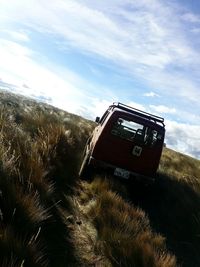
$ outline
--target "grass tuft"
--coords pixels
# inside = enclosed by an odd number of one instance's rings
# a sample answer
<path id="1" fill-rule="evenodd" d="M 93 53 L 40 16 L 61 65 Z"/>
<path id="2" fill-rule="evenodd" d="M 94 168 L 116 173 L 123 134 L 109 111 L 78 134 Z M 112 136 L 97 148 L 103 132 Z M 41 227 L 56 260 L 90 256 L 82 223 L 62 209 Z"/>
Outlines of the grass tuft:
<path id="1" fill-rule="evenodd" d="M 32 108 L 28 113 L 25 109 L 17 112 L 15 109 L 9 109 L 5 107 L 1 109 L 0 118 L 0 140 L 1 144 L 0 149 L 0 247 L 1 251 L 0 262 L 0 266 L 64 266 L 78 264 L 78 258 L 74 254 L 73 242 L 71 241 L 70 230 L 63 219 L 63 215 L 61 211 L 63 208 L 70 214 L 71 209 L 70 204 L 64 197 L 67 192 L 72 192 L 72 188 L 75 184 L 81 155 L 75 152 L 79 150 L 78 144 L 84 145 L 82 139 L 89 129 L 82 132 L 78 131 L 78 127 L 72 122 L 75 134 L 71 133 L 70 122 L 66 123 L 55 113 L 53 114 Z"/>
<path id="2" fill-rule="evenodd" d="M 80 193 L 80 200 L 82 204 L 82 210 L 94 224 L 98 232 L 97 242 L 96 247 L 109 259 L 113 266 L 171 266 L 176 266 L 176 258 L 167 251 L 165 242 L 165 238 L 160 235 L 153 232 L 151 228 L 149 220 L 145 213 L 140 209 L 127 202 L 120 196 L 116 192 L 112 191 L 112 186 L 110 187 L 111 182 L 107 180 L 102 180 L 97 178 L 90 184 L 86 183 L 82 184 L 83 192 L 88 192 L 88 203 L 84 195 L 84 202 L 81 196 L 82 190 Z M 91 199 L 95 199 L 94 200 L 91 206 Z M 92 191 L 94 196 L 91 197 Z"/>

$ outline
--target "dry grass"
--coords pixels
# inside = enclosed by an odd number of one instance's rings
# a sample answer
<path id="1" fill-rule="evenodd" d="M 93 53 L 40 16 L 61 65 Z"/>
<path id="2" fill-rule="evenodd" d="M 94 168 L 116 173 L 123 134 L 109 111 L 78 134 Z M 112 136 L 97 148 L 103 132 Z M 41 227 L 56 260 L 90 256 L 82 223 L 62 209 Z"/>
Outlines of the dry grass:
<path id="1" fill-rule="evenodd" d="M 175 180 L 177 181 L 184 182 L 191 187 L 198 193 L 200 192 L 200 161 L 191 157 L 174 151 L 170 149 L 165 148 L 162 155 L 159 171 L 162 173 L 171 177 Z"/>
<path id="2" fill-rule="evenodd" d="M 140 184 L 133 183 L 127 184 L 107 176 L 97 177 L 91 182 L 82 182 L 77 179 L 83 148 L 87 138 L 95 125 L 79 117 L 54 108 L 29 101 L 27 106 L 21 104 L 6 98 L 0 110 L 0 249 L 0 266 L 7 267 L 14 266 L 24 267 L 47 266 L 55 267 L 72 266 L 105 266 L 168 267 L 177 266 L 177 262 L 184 267 L 200 267 L 199 246 L 200 226 L 200 165 L 199 161 L 168 149 L 164 149 L 159 170 L 160 177 L 154 187 L 145 187 Z"/>
<path id="3" fill-rule="evenodd" d="M 151 187 L 144 187 L 143 184 L 134 182 L 126 184 L 116 180 L 111 177 L 107 179 L 95 179 L 91 184 L 83 183 L 80 188 L 79 199 L 83 213 L 90 218 L 98 231 L 97 246 L 101 248 L 103 254 L 112 262 L 113 266 L 176 266 L 176 260 L 172 254 L 176 255 L 179 265 L 187 267 L 196 267 L 200 266 L 200 259 L 199 254 L 200 248 L 199 244 L 200 228 L 200 161 L 176 152 L 166 148 L 163 152 L 159 170 L 159 177 L 155 185 Z M 133 217 L 130 209 L 136 212 Z M 137 222 L 137 217 L 142 220 Z M 138 224 L 142 228 L 137 228 Z M 170 249 L 171 253 L 167 253 Z"/>
<path id="4" fill-rule="evenodd" d="M 113 266 L 149 266 L 147 267 L 156 266 L 164 266 L 162 267 L 176 266 L 176 258 L 168 252 L 167 252 L 165 244 L 165 238 L 160 235 L 153 232 L 150 226 L 149 220 L 143 211 L 126 201 L 113 190 L 116 189 L 116 183 L 110 179 L 106 180 L 95 178 L 91 184 L 86 183 L 82 183 L 79 195 L 80 203 L 82 212 L 93 222 L 98 232 L 96 239 L 96 249 L 101 251 L 101 253 L 107 257 Z M 119 192 L 121 187 L 120 183 L 117 191 Z"/>
<path id="5" fill-rule="evenodd" d="M 162 157 L 159 172 L 159 178 L 154 187 L 147 189 L 140 186 L 130 188 L 130 199 L 144 210 L 149 217 L 153 228 L 166 237 L 167 245 L 170 249 L 177 257 L 178 261 L 182 266 L 190 267 L 195 267 L 200 266 L 200 259 L 199 255 L 200 247 L 199 237 L 200 231 L 200 171 L 200 161 L 168 149 L 164 149 Z"/>
<path id="6" fill-rule="evenodd" d="M 64 206 L 66 211 L 70 214 L 70 205 L 63 196 L 67 193 L 71 191 L 76 182 L 80 158 L 80 152 L 86 139 L 85 135 L 89 133 L 90 129 L 84 129 L 84 131 L 80 131 L 78 126 L 72 122 L 62 123 L 56 116 L 34 111 L 27 113 L 22 111 L 21 114 L 17 113 L 17 123 L 16 120 L 16 113 L 11 109 L 4 107 L 0 113 L 0 225 L 0 266 L 64 266 L 78 264 L 78 258 L 74 254 L 73 244 L 70 240 L 70 231 L 63 220 L 60 208 Z"/>

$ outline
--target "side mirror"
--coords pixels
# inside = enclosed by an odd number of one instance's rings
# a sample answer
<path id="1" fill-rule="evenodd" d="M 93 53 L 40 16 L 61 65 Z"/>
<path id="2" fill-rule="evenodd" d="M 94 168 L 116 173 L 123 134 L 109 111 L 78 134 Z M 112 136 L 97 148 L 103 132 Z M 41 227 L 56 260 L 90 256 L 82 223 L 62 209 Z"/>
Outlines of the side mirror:
<path id="1" fill-rule="evenodd" d="M 95 122 L 98 123 L 99 123 L 100 119 L 100 117 L 96 117 Z"/>

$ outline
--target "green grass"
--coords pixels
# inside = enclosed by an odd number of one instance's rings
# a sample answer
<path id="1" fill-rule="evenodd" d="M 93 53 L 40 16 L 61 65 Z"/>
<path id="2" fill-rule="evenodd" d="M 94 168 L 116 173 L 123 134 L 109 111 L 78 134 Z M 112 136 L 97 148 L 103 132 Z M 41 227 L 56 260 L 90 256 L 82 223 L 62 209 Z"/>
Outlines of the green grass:
<path id="1" fill-rule="evenodd" d="M 24 100 L 22 105 L 18 97 L 2 96 L 0 114 L 0 262 L 0 266 L 8 267 L 13 266 L 25 267 L 40 266 L 62 267 L 67 266 L 119 266 L 152 267 L 172 267 L 176 266 L 191 267 L 200 266 L 200 166 L 199 161 L 166 148 L 164 149 L 159 169 L 159 178 L 155 185 L 146 187 L 139 183 L 124 182 L 107 175 L 95 176 L 92 182 L 80 181 L 78 175 L 84 145 L 95 124 L 77 116 L 43 104 L 38 104 L 32 101 Z"/>

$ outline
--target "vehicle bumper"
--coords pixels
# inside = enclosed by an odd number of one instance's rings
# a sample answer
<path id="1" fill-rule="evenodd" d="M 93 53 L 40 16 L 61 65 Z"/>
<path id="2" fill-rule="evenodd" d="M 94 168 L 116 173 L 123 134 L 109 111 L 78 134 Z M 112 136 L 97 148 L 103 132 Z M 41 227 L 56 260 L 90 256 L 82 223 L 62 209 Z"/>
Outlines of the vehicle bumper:
<path id="1" fill-rule="evenodd" d="M 98 160 L 94 158 L 91 156 L 89 160 L 89 165 L 93 167 L 95 169 L 101 171 L 105 171 L 110 174 L 113 175 L 116 168 L 118 168 L 119 167 L 108 163 L 103 162 L 105 161 Z M 131 171 L 129 171 L 129 180 L 135 180 L 140 182 L 144 182 L 146 184 L 151 184 L 155 182 L 155 178 L 156 174 L 155 173 L 154 177 L 150 176 L 148 176 Z M 122 177 L 121 177 L 122 179 L 124 178 Z"/>

